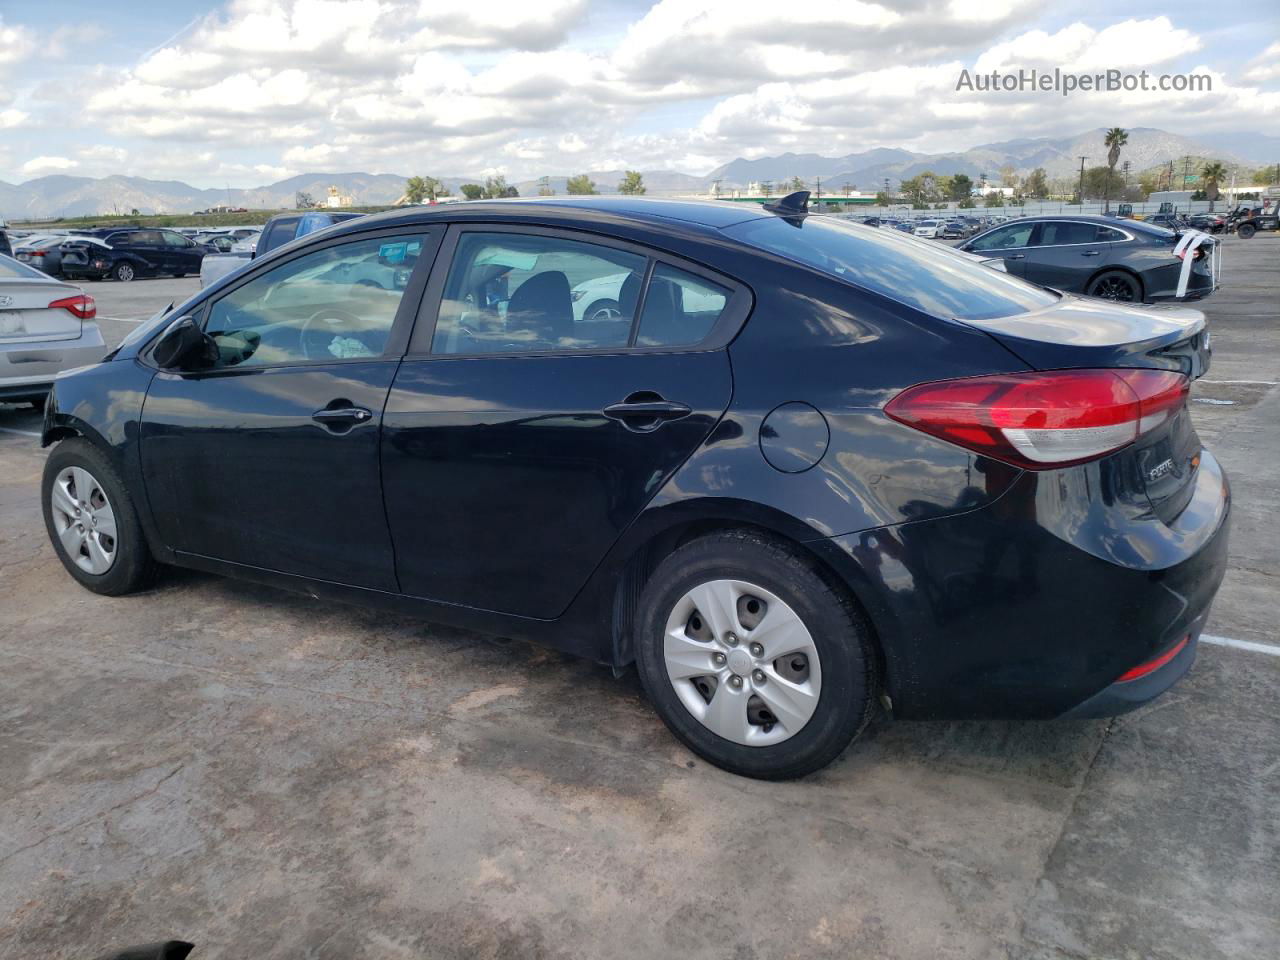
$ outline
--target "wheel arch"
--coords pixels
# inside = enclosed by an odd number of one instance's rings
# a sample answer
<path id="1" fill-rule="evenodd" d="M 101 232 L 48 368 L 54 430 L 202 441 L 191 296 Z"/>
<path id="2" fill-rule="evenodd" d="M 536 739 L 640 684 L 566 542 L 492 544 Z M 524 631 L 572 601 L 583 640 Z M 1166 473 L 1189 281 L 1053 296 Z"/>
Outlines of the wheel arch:
<path id="1" fill-rule="evenodd" d="M 1107 273 L 1114 272 L 1123 273 L 1127 275 L 1138 285 L 1139 302 L 1145 302 L 1146 292 L 1146 286 L 1139 272 L 1125 264 L 1102 265 L 1090 276 L 1083 286 L 1086 291 L 1098 278 Z"/>
<path id="2" fill-rule="evenodd" d="M 879 675 L 887 686 L 892 676 L 890 658 L 886 655 L 885 632 L 881 630 L 883 606 L 876 601 L 871 581 L 853 560 L 824 538 L 812 539 L 813 528 L 794 518 L 757 504 L 744 504 L 722 505 L 714 513 L 676 518 L 631 539 L 612 569 L 616 572 L 610 599 L 609 618 L 612 643 L 612 666 L 618 671 L 635 661 L 635 645 L 632 629 L 641 594 L 661 560 L 691 541 L 710 534 L 733 531 L 750 531 L 778 541 L 813 563 L 820 576 L 857 607 L 868 627 L 870 642 L 878 660 Z"/>

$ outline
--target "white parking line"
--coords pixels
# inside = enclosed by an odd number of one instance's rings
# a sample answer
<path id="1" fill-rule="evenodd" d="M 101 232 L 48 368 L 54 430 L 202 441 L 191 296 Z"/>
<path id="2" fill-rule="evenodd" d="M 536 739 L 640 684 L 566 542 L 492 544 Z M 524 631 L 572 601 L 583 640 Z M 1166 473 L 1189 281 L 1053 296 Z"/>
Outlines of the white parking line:
<path id="1" fill-rule="evenodd" d="M 109 321 L 131 323 L 140 323 L 147 319 L 146 317 L 132 318 L 123 318 L 115 317 L 99 316 L 98 319 L 109 320 Z"/>
<path id="2" fill-rule="evenodd" d="M 1244 380 L 1211 380 L 1201 379 L 1198 383 L 1211 384 L 1238 385 L 1260 385 L 1275 386 L 1280 385 L 1280 381 Z"/>
<path id="3" fill-rule="evenodd" d="M 1280 656 L 1280 645 L 1276 645 L 1239 640 L 1232 638 L 1202 634 L 1199 639 L 1204 642 L 1216 645 L 1276 656 Z"/>
<path id="4" fill-rule="evenodd" d="M 25 436 L 38 438 L 42 435 L 38 432 L 22 430 L 11 428 L 0 427 L 0 432 L 10 433 Z"/>

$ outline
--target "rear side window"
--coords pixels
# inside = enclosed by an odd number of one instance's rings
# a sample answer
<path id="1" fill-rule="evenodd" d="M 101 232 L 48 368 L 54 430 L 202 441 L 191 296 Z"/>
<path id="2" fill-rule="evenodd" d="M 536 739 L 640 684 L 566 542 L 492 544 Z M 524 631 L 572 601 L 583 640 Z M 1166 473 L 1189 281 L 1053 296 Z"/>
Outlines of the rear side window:
<path id="1" fill-rule="evenodd" d="M 655 267 L 645 298 L 636 339 L 637 346 L 674 346 L 695 344 L 706 338 L 725 309 L 731 293 L 725 288 L 665 264 L 660 264 Z"/>
<path id="2" fill-rule="evenodd" d="M 1098 236 L 1097 238 L 1099 242 L 1111 242 L 1124 241 L 1126 238 L 1125 234 L 1118 230 L 1103 226 L 1098 227 Z"/>
<path id="3" fill-rule="evenodd" d="M 799 263 L 937 317 L 972 320 L 1009 316 L 1039 309 L 1057 302 L 1057 295 L 991 268 L 941 245 L 923 243 L 910 237 L 820 216 L 810 216 L 793 224 L 779 217 L 757 218 L 725 228 L 724 233 L 742 242 Z"/>
<path id="4" fill-rule="evenodd" d="M 1093 224 L 1077 222 L 1043 221 L 1041 227 L 1041 231 L 1037 246 L 1048 246 L 1078 244 L 1087 244 L 1095 242 L 1097 237 L 1097 226 Z"/>
<path id="5" fill-rule="evenodd" d="M 465 233 L 460 239 L 450 267 L 432 343 L 433 354 L 472 354 L 627 347 L 647 261 L 644 257 L 606 246 L 551 236 L 504 233 Z"/>

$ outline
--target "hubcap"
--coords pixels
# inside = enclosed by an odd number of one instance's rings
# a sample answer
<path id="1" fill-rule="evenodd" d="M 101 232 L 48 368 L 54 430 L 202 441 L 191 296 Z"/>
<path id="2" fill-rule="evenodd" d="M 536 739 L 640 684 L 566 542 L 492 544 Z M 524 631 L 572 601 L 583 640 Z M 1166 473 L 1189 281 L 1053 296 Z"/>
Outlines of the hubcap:
<path id="1" fill-rule="evenodd" d="M 802 729 L 815 712 L 821 693 L 821 672 L 817 649 L 805 624 L 788 604 L 764 588 L 738 580 L 716 580 L 694 587 L 675 604 L 667 620 L 663 652 L 669 680 L 683 705 L 695 718 L 715 734 L 736 743 L 749 746 L 767 746 L 787 740 Z"/>
<path id="2" fill-rule="evenodd" d="M 115 560 L 117 549 L 117 535 L 116 522 L 112 508 L 101 485 L 88 471 L 81 467 L 68 467 L 59 472 L 54 481 L 50 495 L 52 519 L 58 539 L 66 553 L 80 568 L 93 575 L 102 575 L 110 569 Z"/>

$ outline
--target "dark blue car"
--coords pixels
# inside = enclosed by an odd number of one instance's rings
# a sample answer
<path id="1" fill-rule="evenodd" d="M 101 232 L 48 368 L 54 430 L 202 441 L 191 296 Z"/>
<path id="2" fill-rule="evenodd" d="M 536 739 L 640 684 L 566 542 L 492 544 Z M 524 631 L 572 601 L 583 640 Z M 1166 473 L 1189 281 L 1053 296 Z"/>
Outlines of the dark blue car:
<path id="1" fill-rule="evenodd" d="M 901 718 L 1100 716 L 1125 711 L 1163 692 L 1187 671 L 1225 567 L 1229 494 L 1223 471 L 1195 434 L 1185 398 L 1210 361 L 1204 317 L 1193 309 L 1139 309 L 1047 291 L 941 246 L 809 212 L 794 195 L 770 208 L 624 197 L 502 201 L 410 209 L 354 220 L 279 249 L 139 330 L 103 362 L 58 379 L 46 409 L 43 505 L 50 538 L 69 574 L 88 589 L 113 596 L 139 590 L 166 564 L 197 568 L 539 642 L 619 668 L 634 662 L 655 707 L 677 737 L 711 762 L 750 777 L 798 777 L 835 759 L 881 703 Z M 616 310 L 574 309 L 601 290 L 614 291 Z"/>

